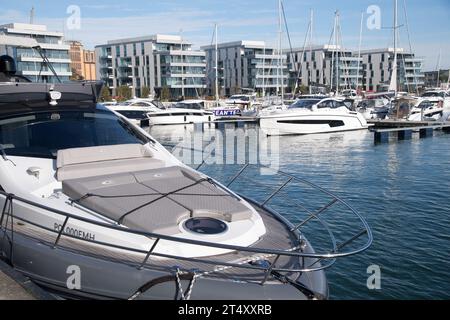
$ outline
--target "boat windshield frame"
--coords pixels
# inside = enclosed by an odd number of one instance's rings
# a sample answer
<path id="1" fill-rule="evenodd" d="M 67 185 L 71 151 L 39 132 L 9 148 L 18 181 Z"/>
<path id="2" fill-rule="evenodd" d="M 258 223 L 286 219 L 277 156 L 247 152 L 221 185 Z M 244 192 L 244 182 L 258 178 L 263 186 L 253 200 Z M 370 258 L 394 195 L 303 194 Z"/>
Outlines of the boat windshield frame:
<path id="1" fill-rule="evenodd" d="M 288 109 L 312 109 L 312 107 L 322 101 L 321 99 L 300 99 L 288 107 Z M 303 104 L 305 105 L 300 105 Z"/>
<path id="2" fill-rule="evenodd" d="M 64 149 L 110 145 L 133 144 L 137 143 L 143 145 L 154 141 L 141 132 L 125 119 L 108 110 L 97 108 L 82 109 L 78 108 L 46 109 L 0 116 L 0 147 L 5 156 L 15 156 L 50 159 L 56 159 L 57 151 Z M 76 134 L 80 135 L 76 141 L 74 138 Z"/>

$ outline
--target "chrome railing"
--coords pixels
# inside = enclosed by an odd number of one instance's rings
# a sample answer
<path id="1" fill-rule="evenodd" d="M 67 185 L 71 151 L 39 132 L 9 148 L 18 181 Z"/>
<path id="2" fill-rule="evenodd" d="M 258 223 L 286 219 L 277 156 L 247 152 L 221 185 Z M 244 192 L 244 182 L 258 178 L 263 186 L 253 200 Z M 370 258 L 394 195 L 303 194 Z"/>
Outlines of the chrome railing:
<path id="1" fill-rule="evenodd" d="M 337 258 L 357 254 L 367 249 L 371 244 L 373 239 L 369 225 L 359 213 L 345 201 L 320 187 L 305 180 L 284 172 L 277 172 L 287 179 L 261 203 L 247 197 L 241 196 L 254 205 L 269 212 L 277 219 L 286 225 L 298 241 L 298 246 L 283 250 L 253 247 L 245 247 L 198 240 L 184 239 L 166 235 L 129 229 L 124 227 L 93 220 L 49 207 L 15 195 L 0 191 L 0 198 L 4 198 L 4 203 L 0 218 L 0 231 L 7 235 L 11 246 L 10 255 L 10 260 L 13 264 L 13 254 L 14 244 L 13 237 L 18 231 L 13 229 L 14 219 L 27 223 L 42 230 L 57 235 L 53 243 L 44 242 L 54 248 L 58 247 L 65 248 L 59 244 L 62 237 L 70 238 L 87 243 L 123 250 L 130 253 L 144 254 L 144 259 L 139 263 L 135 263 L 138 269 L 149 268 L 148 261 L 152 256 L 164 258 L 230 268 L 261 270 L 263 274 L 262 285 L 274 271 L 280 273 L 293 272 L 298 273 L 322 270 L 333 265 Z M 293 203 L 299 208 L 308 212 L 308 217 L 299 223 L 294 224 L 277 212 L 268 207 L 272 200 L 283 193 L 284 188 L 295 182 L 299 182 L 312 188 L 332 198 L 332 200 L 318 210 L 312 211 L 299 204 Z M 162 239 L 177 244 L 186 244 L 203 246 L 256 255 L 265 255 L 275 259 L 269 266 L 254 264 L 223 261 L 217 260 L 214 256 L 197 258 L 177 256 L 154 251 Z M 65 232 L 65 227 L 70 221 L 72 225 L 74 221 L 84 222 L 94 226 L 129 234 L 146 237 L 152 240 L 150 249 L 146 250 L 123 246 L 93 239 L 81 238 Z M 361 223 L 362 229 L 351 236 L 346 240 L 338 243 L 333 232 L 320 216 L 338 203 L 344 205 Z M 306 242 L 301 230 L 312 220 L 317 220 L 326 229 L 332 245 L 331 250 L 324 252 L 303 252 Z M 55 230 L 35 221 L 14 214 L 14 203 L 22 203 L 37 209 L 47 211 L 57 215 L 64 221 L 61 228 Z M 276 267 L 276 262 L 282 257 L 297 257 L 302 265 L 289 268 Z M 246 164 L 228 182 L 228 186 L 235 184 L 252 165 Z M 364 235 L 368 238 L 364 244 L 353 250 L 343 251 L 343 249 Z M 310 258 L 311 262 L 306 265 L 305 258 Z M 220 182 L 213 180 L 219 186 L 224 187 Z M 202 168 L 203 162 L 198 168 Z M 79 248 L 80 253 L 84 252 Z M 10 227 L 8 225 L 11 218 Z"/>

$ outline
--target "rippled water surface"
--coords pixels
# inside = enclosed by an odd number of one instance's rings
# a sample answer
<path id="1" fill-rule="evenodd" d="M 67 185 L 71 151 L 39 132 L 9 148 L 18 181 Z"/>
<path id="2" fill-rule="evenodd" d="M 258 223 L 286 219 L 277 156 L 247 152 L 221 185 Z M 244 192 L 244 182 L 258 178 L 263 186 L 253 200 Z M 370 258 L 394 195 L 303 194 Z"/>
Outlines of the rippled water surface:
<path id="1" fill-rule="evenodd" d="M 450 299 L 450 134 L 437 133 L 434 137 L 386 144 L 374 145 L 372 133 L 362 131 L 319 135 L 281 137 L 277 149 L 272 151 L 279 156 L 280 169 L 306 179 L 337 194 L 347 201 L 365 217 L 373 230 L 374 244 L 365 252 L 355 256 L 339 259 L 333 267 L 327 270 L 331 299 Z M 185 136 L 184 127 L 161 127 L 150 129 L 151 134 L 160 141 L 168 143 L 179 142 Z M 381 290 L 367 290 L 367 267 L 374 264 L 381 267 Z M 332 220 L 340 218 L 339 212 L 333 217 L 333 212 L 327 212 L 331 217 L 331 223 L 344 233 L 355 227 L 343 221 Z M 244 188 L 245 192 L 258 198 L 262 191 L 255 185 L 251 183 Z M 256 177 L 257 172 L 248 181 L 255 179 L 276 185 L 274 178 L 261 176 Z M 279 205 L 291 216 L 298 214 L 292 207 L 280 201 Z M 291 199 L 300 198 L 300 193 L 293 189 L 285 192 Z M 208 166 L 209 173 L 223 173 L 219 169 Z M 229 166 L 231 173 L 236 172 L 236 166 Z M 243 188 L 239 184 L 232 189 Z"/>

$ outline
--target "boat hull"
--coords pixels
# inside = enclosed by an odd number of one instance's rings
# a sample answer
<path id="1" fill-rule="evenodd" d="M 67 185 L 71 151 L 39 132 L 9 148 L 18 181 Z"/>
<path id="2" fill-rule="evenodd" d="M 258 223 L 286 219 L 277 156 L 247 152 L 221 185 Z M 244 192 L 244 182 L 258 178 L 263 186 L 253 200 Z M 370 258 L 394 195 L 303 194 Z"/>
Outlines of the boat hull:
<path id="1" fill-rule="evenodd" d="M 268 135 L 299 135 L 336 132 L 358 130 L 368 129 L 366 120 L 364 119 L 362 115 L 355 113 L 350 113 L 345 115 L 322 114 L 308 115 L 292 115 L 264 117 L 260 118 L 260 126 L 264 133 Z"/>
<path id="2" fill-rule="evenodd" d="M 165 125 L 184 124 L 201 123 L 214 121 L 214 115 L 191 115 L 179 114 L 181 115 L 173 114 L 169 115 L 155 114 L 151 114 L 149 117 L 149 125 Z"/>
<path id="3" fill-rule="evenodd" d="M 93 256 L 62 248 L 53 248 L 52 245 L 31 237 L 15 233 L 14 238 L 12 266 L 17 270 L 41 286 L 58 295 L 65 298 L 86 299 L 128 299 L 142 286 L 152 280 L 175 274 L 162 270 L 158 270 L 146 267 L 141 269 L 137 265 Z M 262 300 L 270 299 L 283 300 L 301 300 L 309 298 L 293 286 L 276 281 L 267 281 L 263 286 L 258 282 L 249 283 L 220 278 L 200 277 L 195 282 L 192 292 L 191 299 L 198 300 Z M 168 281 L 160 283 L 138 296 L 138 299 L 172 300 L 180 297 L 175 279 Z M 316 292 L 320 292 L 326 298 L 328 294 L 328 288 L 325 276 L 323 271 L 317 271 L 305 274 L 297 280 L 308 284 L 314 283 Z M 79 269 L 80 287 L 76 288 L 71 287 L 74 267 Z M 0 231 L 1 245 L 5 248 L 10 243 L 4 243 L 3 231 Z M 189 280 L 181 280 L 183 290 L 189 287 Z M 5 254 L 10 255 L 10 249 Z"/>

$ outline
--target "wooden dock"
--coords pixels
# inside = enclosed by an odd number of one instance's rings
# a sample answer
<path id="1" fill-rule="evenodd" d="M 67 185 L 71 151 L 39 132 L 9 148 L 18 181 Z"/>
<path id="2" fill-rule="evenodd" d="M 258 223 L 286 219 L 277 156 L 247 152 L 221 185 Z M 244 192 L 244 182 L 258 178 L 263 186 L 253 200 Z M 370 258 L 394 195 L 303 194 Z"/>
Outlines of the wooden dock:
<path id="1" fill-rule="evenodd" d="M 415 122 L 409 121 L 387 120 L 379 120 L 373 121 L 368 121 L 368 123 L 372 125 L 369 129 L 372 132 L 374 132 L 374 143 L 385 143 L 389 142 L 390 135 L 396 132 L 398 140 L 408 140 L 412 139 L 413 132 L 418 132 L 420 138 L 432 137 L 434 134 L 434 130 L 442 130 L 446 132 L 450 132 L 450 122 L 427 122 L 421 121 Z"/>

